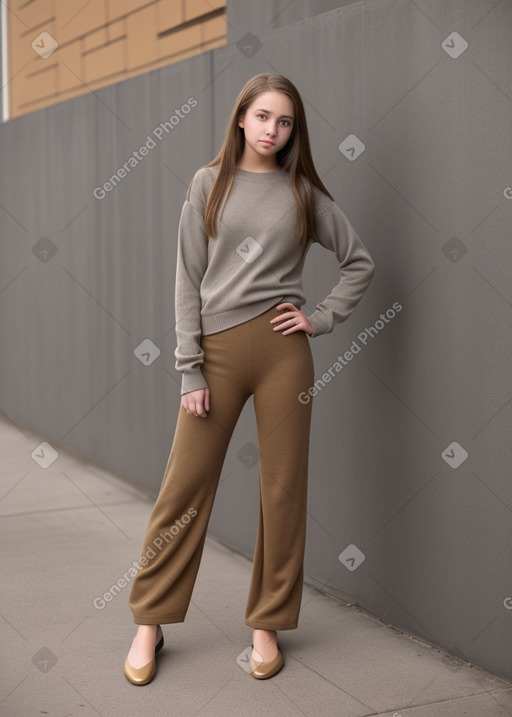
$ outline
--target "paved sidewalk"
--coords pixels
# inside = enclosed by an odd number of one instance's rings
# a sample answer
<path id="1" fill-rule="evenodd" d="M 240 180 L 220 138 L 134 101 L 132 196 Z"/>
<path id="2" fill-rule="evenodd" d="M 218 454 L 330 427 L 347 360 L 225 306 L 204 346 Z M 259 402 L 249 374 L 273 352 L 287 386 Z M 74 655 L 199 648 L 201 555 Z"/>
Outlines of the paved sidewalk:
<path id="1" fill-rule="evenodd" d="M 43 469 L 30 455 L 44 439 L 28 431 L 23 432 L 5 418 L 0 421 L 1 476 L 0 481 L 0 515 L 2 563 L 0 716 L 12 717 L 50 716 L 155 717 L 166 715 L 210 717 L 240 715 L 358 717 L 373 715 L 392 717 L 491 717 L 512 716 L 512 685 L 387 626 L 367 614 L 305 586 L 299 630 L 278 633 L 286 664 L 281 673 L 267 681 L 255 681 L 246 670 L 252 631 L 242 623 L 252 563 L 208 538 L 186 623 L 164 626 L 165 646 L 157 658 L 157 674 L 152 684 L 138 688 L 128 683 L 121 669 L 135 631 L 128 605 L 129 583 L 115 595 L 109 590 L 137 559 L 152 504 L 146 497 L 107 472 L 60 451 L 53 465 Z"/>

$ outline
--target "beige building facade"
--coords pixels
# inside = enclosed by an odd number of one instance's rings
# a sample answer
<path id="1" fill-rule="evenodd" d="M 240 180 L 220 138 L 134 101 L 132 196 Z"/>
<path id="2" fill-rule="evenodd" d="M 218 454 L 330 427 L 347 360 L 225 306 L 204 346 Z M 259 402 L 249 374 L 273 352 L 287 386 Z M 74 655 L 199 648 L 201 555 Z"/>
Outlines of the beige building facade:
<path id="1" fill-rule="evenodd" d="M 6 0 L 4 36 L 6 45 L 5 57 L 7 66 L 5 74 L 7 81 L 4 97 L 7 107 L 7 119 L 13 118 L 162 66 L 225 44 L 227 40 L 226 19 L 227 0 L 89 0 Z"/>

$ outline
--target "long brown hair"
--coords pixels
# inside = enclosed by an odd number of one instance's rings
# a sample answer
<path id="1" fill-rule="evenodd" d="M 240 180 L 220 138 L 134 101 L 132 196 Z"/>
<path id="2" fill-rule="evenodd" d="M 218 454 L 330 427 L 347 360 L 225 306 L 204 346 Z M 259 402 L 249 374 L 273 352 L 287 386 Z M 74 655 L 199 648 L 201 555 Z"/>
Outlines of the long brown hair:
<path id="1" fill-rule="evenodd" d="M 314 223 L 315 211 L 315 198 L 310 184 L 315 186 L 334 201 L 317 174 L 312 157 L 306 118 L 300 94 L 290 80 L 281 75 L 273 73 L 261 73 L 248 80 L 240 91 L 231 114 L 222 147 L 214 159 L 206 167 L 221 165 L 205 206 L 204 224 L 207 235 L 211 237 L 217 237 L 217 216 L 221 205 L 227 198 L 233 184 L 236 166 L 243 153 L 245 142 L 244 130 L 238 124 L 239 119 L 244 116 L 248 108 L 259 95 L 270 90 L 281 92 L 289 97 L 294 107 L 294 119 L 292 131 L 288 142 L 276 155 L 277 163 L 289 173 L 292 189 L 297 202 L 297 217 L 295 234 L 304 249 L 309 239 L 316 239 Z M 186 198 L 190 197 L 192 180 L 189 185 Z M 310 181 L 304 183 L 303 177 Z"/>

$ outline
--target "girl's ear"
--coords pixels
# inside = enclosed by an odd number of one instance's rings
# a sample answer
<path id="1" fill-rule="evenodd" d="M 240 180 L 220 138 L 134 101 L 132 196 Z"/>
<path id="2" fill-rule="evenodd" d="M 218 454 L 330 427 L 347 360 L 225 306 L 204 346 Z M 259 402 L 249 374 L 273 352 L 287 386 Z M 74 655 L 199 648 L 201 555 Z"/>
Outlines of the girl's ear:
<path id="1" fill-rule="evenodd" d="M 238 119 L 238 126 L 242 128 L 244 127 L 244 115 L 240 115 Z"/>

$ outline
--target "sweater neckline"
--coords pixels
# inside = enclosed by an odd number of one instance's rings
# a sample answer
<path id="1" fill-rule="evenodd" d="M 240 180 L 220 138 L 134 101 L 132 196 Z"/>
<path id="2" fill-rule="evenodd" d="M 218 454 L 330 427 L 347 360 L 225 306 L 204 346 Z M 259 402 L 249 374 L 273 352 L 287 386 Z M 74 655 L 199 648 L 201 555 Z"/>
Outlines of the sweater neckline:
<path id="1" fill-rule="evenodd" d="M 257 182 L 267 182 L 276 181 L 283 178 L 288 173 L 283 167 L 279 170 L 266 172 L 255 172 L 246 170 L 239 168 L 235 168 L 235 177 L 243 180 Z"/>

